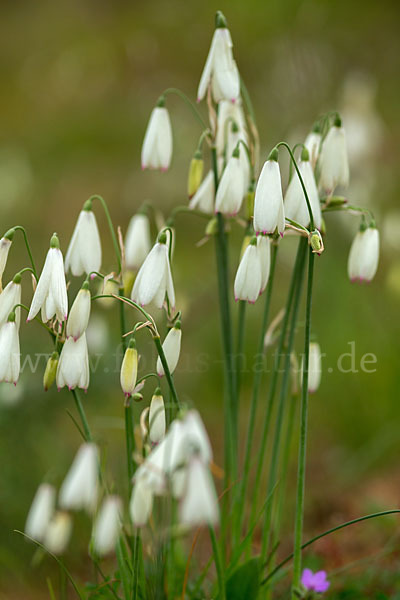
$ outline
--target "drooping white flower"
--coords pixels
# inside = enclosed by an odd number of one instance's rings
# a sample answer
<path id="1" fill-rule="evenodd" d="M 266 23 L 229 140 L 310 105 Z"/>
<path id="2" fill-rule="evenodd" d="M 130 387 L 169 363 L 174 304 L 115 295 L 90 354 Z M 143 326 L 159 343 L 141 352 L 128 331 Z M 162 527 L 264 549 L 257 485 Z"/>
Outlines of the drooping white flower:
<path id="1" fill-rule="evenodd" d="M 0 291 L 1 289 L 1 282 L 4 271 L 6 266 L 8 255 L 12 242 L 14 234 L 14 230 L 12 229 L 3 236 L 0 240 Z"/>
<path id="2" fill-rule="evenodd" d="M 142 169 L 150 168 L 151 169 L 159 169 L 164 171 L 169 168 L 172 156 L 173 141 L 172 136 L 172 129 L 169 114 L 165 104 L 165 99 L 161 98 L 151 114 L 145 135 L 142 148 L 141 159 Z"/>
<path id="3" fill-rule="evenodd" d="M 285 215 L 288 218 L 307 228 L 310 223 L 310 217 L 303 189 L 298 175 L 295 169 L 286 191 L 284 203 Z M 321 229 L 322 223 L 322 216 L 318 191 L 309 157 L 308 150 L 303 150 L 302 158 L 299 162 L 298 167 L 307 192 L 314 220 L 314 225 L 317 229 Z"/>
<path id="4" fill-rule="evenodd" d="M 173 310 L 175 303 L 175 295 L 170 265 L 166 233 L 162 231 L 159 236 L 158 241 L 153 247 L 141 267 L 137 276 L 132 290 L 131 299 L 143 307 L 153 302 L 158 308 L 162 308 L 167 294 L 169 303 Z"/>
<path id="5" fill-rule="evenodd" d="M 351 281 L 370 282 L 376 274 L 379 260 L 379 231 L 373 224 L 368 227 L 363 227 L 356 235 L 351 246 L 348 261 L 348 275 Z"/>
<path id="6" fill-rule="evenodd" d="M 164 401 L 161 393 L 161 389 L 157 388 L 154 393 L 151 400 L 149 414 L 149 436 L 152 443 L 159 443 L 164 438 L 166 429 L 166 422 Z"/>
<path id="7" fill-rule="evenodd" d="M 166 360 L 171 374 L 174 372 L 178 362 L 180 354 L 182 333 L 181 330 L 181 325 L 180 321 L 177 321 L 172 329 L 168 333 L 162 345 Z M 165 373 L 160 357 L 158 357 L 156 369 L 159 376 L 162 377 Z"/>
<path id="8" fill-rule="evenodd" d="M 54 515 L 49 524 L 46 531 L 43 542 L 47 549 L 54 554 L 59 555 L 64 552 L 68 544 L 72 530 L 72 518 L 67 512 L 57 511 Z"/>
<path id="9" fill-rule="evenodd" d="M 125 351 L 121 367 L 120 378 L 121 387 L 123 392 L 126 397 L 130 397 L 134 392 L 136 384 L 138 367 L 138 355 L 135 340 L 132 336 L 130 340 L 128 347 Z"/>
<path id="10" fill-rule="evenodd" d="M 71 390 L 77 387 L 84 390 L 88 389 L 90 377 L 88 353 L 86 334 L 84 333 L 76 340 L 72 337 L 67 338 L 62 349 L 57 367 L 56 381 L 58 390 L 65 386 Z"/>
<path id="11" fill-rule="evenodd" d="M 120 498 L 114 495 L 110 495 L 105 498 L 103 502 L 93 528 L 92 538 L 95 552 L 100 556 L 106 555 L 114 550 L 121 528 L 122 503 Z"/>
<path id="12" fill-rule="evenodd" d="M 230 33 L 226 26 L 226 22 L 222 13 L 218 12 L 216 19 L 216 27 L 211 44 L 209 52 L 200 81 L 196 100 L 201 101 L 204 97 L 211 81 L 213 99 L 217 102 L 224 99 L 234 101 L 239 97 L 240 89 L 240 82 L 238 70 L 232 54 L 232 49 L 233 45 Z"/>
<path id="13" fill-rule="evenodd" d="M 246 249 L 240 262 L 236 275 L 234 285 L 234 290 L 235 300 L 244 300 L 253 303 L 256 301 L 260 294 L 262 282 L 260 254 L 257 248 L 257 238 L 254 236 L 251 240 Z"/>
<path id="14" fill-rule="evenodd" d="M 125 240 L 125 254 L 126 264 L 129 269 L 138 270 L 143 263 L 151 248 L 149 219 L 144 213 L 138 213 L 131 218 L 128 228 Z"/>
<path id="15" fill-rule="evenodd" d="M 320 171 L 319 188 L 330 197 L 338 186 L 347 187 L 349 182 L 349 169 L 345 131 L 341 124 L 341 119 L 336 119 L 335 123 L 329 130 L 323 142 L 318 163 Z"/>
<path id="16" fill-rule="evenodd" d="M 88 282 L 84 282 L 74 301 L 69 314 L 67 322 L 66 331 L 67 337 L 73 337 L 75 341 L 85 332 L 88 325 L 91 308 L 91 296 Z"/>
<path id="17" fill-rule="evenodd" d="M 89 513 L 93 512 L 97 500 L 98 490 L 99 453 L 97 447 L 94 443 L 90 442 L 82 444 L 63 482 L 60 491 L 59 498 L 60 508 L 67 510 L 75 510 L 86 509 Z"/>
<path id="18" fill-rule="evenodd" d="M 205 213 L 214 213 L 214 191 L 215 187 L 214 182 L 214 175 L 211 169 L 205 177 L 194 195 L 191 199 L 189 204 L 189 208 L 193 209 L 197 209 Z"/>
<path id="19" fill-rule="evenodd" d="M 47 529 L 55 509 L 56 491 L 52 485 L 46 483 L 42 483 L 37 490 L 28 514 L 25 526 L 25 533 L 29 536 L 38 541 L 43 541 Z"/>
<path id="20" fill-rule="evenodd" d="M 153 491 L 144 477 L 136 476 L 132 492 L 130 504 L 130 514 L 132 522 L 135 527 L 143 527 L 147 522 L 152 511 L 153 503 Z"/>
<path id="21" fill-rule="evenodd" d="M 9 282 L 0 294 L 0 326 L 6 322 L 10 313 L 13 312 L 16 305 L 21 303 L 21 275 L 18 273 L 13 280 Z M 17 327 L 20 325 L 20 309 L 18 306 L 15 310 Z"/>
<path id="22" fill-rule="evenodd" d="M 264 164 L 256 186 L 254 209 L 254 229 L 256 233 L 272 233 L 277 229 L 279 233 L 283 234 L 285 226 L 285 220 L 280 171 L 278 161 L 278 150 L 273 150 L 268 159 Z"/>
<path id="23" fill-rule="evenodd" d="M 68 302 L 65 277 L 64 270 L 63 257 L 59 247 L 58 237 L 55 233 L 51 239 L 49 248 L 41 275 L 40 276 L 32 301 L 28 316 L 27 321 L 31 320 L 36 316 L 40 309 L 43 322 L 47 322 L 55 316 L 61 322 L 67 319 L 68 307 Z"/>
<path id="24" fill-rule="evenodd" d="M 257 238 L 257 247 L 260 259 L 261 269 L 261 287 L 260 294 L 264 291 L 268 283 L 270 273 L 271 255 L 271 240 L 268 236 L 260 235 Z"/>
<path id="25" fill-rule="evenodd" d="M 319 157 L 320 149 L 322 138 L 320 131 L 319 133 L 319 128 L 312 130 L 307 136 L 305 140 L 304 144 L 307 149 L 309 153 L 310 161 L 313 171 Z"/>
<path id="26" fill-rule="evenodd" d="M 308 392 L 313 393 L 317 390 L 320 384 L 321 378 L 322 367 L 321 362 L 321 352 L 319 344 L 315 342 L 311 342 L 309 346 L 309 356 L 308 379 Z M 304 357 L 302 361 L 301 374 L 301 378 L 302 380 Z"/>
<path id="27" fill-rule="evenodd" d="M 92 210 L 92 201 L 90 198 L 84 205 L 78 217 L 65 258 L 65 272 L 71 271 L 74 276 L 80 276 L 84 273 L 88 274 L 93 271 L 99 271 L 101 266 L 102 254 L 100 237 L 98 228 L 96 218 Z"/>
<path id="28" fill-rule="evenodd" d="M 199 458 L 201 457 L 194 455 L 189 462 L 186 481 L 186 489 L 180 507 L 180 519 L 181 523 L 194 527 L 204 525 L 216 525 L 219 521 L 219 513 L 218 500 L 213 480 L 208 466 Z"/>
<path id="29" fill-rule="evenodd" d="M 15 313 L 11 312 L 7 322 L 0 327 L 0 381 L 17 384 L 20 372 L 20 348 L 18 331 L 18 327 L 16 321 Z"/>
<path id="30" fill-rule="evenodd" d="M 230 216 L 236 215 L 239 211 L 242 204 L 244 193 L 244 173 L 241 167 L 239 146 L 237 146 L 229 159 L 218 186 L 216 197 L 215 211 Z"/>
<path id="31" fill-rule="evenodd" d="M 246 123 L 240 98 L 237 102 L 232 103 L 231 101 L 223 100 L 218 103 L 217 128 L 216 135 L 216 147 L 218 156 L 224 156 L 225 146 L 229 157 L 236 146 L 238 138 L 243 139 L 247 144 L 248 138 Z M 232 124 L 236 125 L 236 133 L 232 128 Z"/>

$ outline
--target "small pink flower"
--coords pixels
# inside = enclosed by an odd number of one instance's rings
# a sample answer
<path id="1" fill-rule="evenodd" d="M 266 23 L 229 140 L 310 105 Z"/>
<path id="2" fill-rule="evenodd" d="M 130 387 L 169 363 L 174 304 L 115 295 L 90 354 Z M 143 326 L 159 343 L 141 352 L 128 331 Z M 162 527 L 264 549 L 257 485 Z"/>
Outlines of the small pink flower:
<path id="1" fill-rule="evenodd" d="M 320 571 L 313 573 L 309 568 L 304 569 L 302 574 L 301 581 L 302 585 L 308 590 L 313 591 L 320 593 L 327 591 L 330 585 L 330 581 L 327 581 L 327 576 L 325 571 Z"/>

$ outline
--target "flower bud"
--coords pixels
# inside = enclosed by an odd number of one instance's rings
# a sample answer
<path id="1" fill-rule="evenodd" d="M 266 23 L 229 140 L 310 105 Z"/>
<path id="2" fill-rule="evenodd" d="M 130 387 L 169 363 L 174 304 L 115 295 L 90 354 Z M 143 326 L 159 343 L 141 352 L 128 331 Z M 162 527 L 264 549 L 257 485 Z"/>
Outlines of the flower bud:
<path id="1" fill-rule="evenodd" d="M 324 246 L 321 234 L 318 230 L 314 230 L 310 235 L 309 238 L 309 242 L 313 253 L 317 253 L 319 256 L 324 250 Z"/>
<path id="2" fill-rule="evenodd" d="M 151 442 L 156 443 L 160 442 L 164 438 L 166 429 L 166 425 L 164 401 L 161 393 L 161 389 L 157 388 L 155 391 L 150 404 L 149 417 L 149 435 Z"/>
<path id="3" fill-rule="evenodd" d="M 188 182 L 188 196 L 190 200 L 194 194 L 195 194 L 199 187 L 202 179 L 204 164 L 204 162 L 201 151 L 196 151 L 191 161 L 189 169 Z"/>
<path id="4" fill-rule="evenodd" d="M 67 337 L 72 336 L 75 341 L 85 332 L 88 325 L 91 308 L 91 295 L 89 289 L 89 282 L 84 282 L 75 299 L 70 311 L 67 323 L 66 330 Z"/>
<path id="5" fill-rule="evenodd" d="M 348 260 L 348 275 L 351 281 L 368 282 L 372 280 L 376 273 L 379 260 L 379 231 L 373 223 L 367 228 L 364 224 L 356 235 L 352 243 Z"/>
<path id="6" fill-rule="evenodd" d="M 319 344 L 315 342 L 311 342 L 309 348 L 309 357 L 308 380 L 308 392 L 313 393 L 317 390 L 320 384 L 322 367 L 321 364 L 321 352 Z"/>
<path id="7" fill-rule="evenodd" d="M 48 550 L 54 554 L 59 555 L 64 552 L 68 544 L 72 530 L 72 518 L 68 513 L 59 511 L 54 515 L 47 528 L 43 543 Z"/>
<path id="8" fill-rule="evenodd" d="M 56 496 L 56 491 L 54 487 L 43 482 L 38 488 L 29 511 L 25 527 L 25 533 L 29 536 L 38 541 L 42 541 L 43 540 L 54 511 Z"/>
<path id="9" fill-rule="evenodd" d="M 218 232 L 218 221 L 216 217 L 213 217 L 207 224 L 205 232 L 206 236 L 216 235 Z"/>
<path id="10" fill-rule="evenodd" d="M 173 328 L 168 333 L 164 341 L 162 346 L 169 370 L 171 374 L 175 371 L 179 358 L 181 345 L 181 325 L 180 321 L 176 321 Z M 158 357 L 156 371 L 161 378 L 165 373 L 160 357 Z"/>
<path id="11" fill-rule="evenodd" d="M 58 352 L 53 352 L 49 358 L 47 362 L 43 378 L 43 386 L 45 391 L 48 391 L 53 384 L 56 378 L 57 369 L 59 358 Z"/>
<path id="12" fill-rule="evenodd" d="M 134 338 L 131 338 L 129 345 L 125 352 L 122 363 L 120 375 L 120 381 L 122 390 L 126 397 L 132 396 L 136 385 L 138 365 L 138 354 L 136 348 L 136 343 Z"/>

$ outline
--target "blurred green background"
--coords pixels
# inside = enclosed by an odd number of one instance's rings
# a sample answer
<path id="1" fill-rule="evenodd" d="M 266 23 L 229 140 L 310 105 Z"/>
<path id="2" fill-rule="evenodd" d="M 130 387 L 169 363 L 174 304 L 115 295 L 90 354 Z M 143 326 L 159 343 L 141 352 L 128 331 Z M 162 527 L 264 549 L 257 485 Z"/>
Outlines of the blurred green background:
<path id="1" fill-rule="evenodd" d="M 175 96 L 168 99 L 174 134 L 174 160 L 167 174 L 140 171 L 140 149 L 149 113 L 164 87 L 179 87 L 194 99 L 212 34 L 215 9 L 225 11 L 234 42 L 234 54 L 253 101 L 260 133 L 262 157 L 280 140 L 302 141 L 317 116 L 330 109 L 342 109 L 349 136 L 352 164 L 351 202 L 372 207 L 383 236 L 379 273 L 369 286 L 350 285 L 346 272 L 347 253 L 359 219 L 329 214 L 327 221 L 326 251 L 317 262 L 313 331 L 325 354 L 321 389 L 311 398 L 306 530 L 309 534 L 370 510 L 398 506 L 400 494 L 399 313 L 400 282 L 399 149 L 400 136 L 398 2 L 363 1 L 225 1 L 184 2 L 177 0 L 145 2 L 70 0 L 28 2 L 2 0 L 0 28 L 0 219 L 2 232 L 19 223 L 27 228 L 38 266 L 42 266 L 51 233 L 57 231 L 65 253 L 81 205 L 94 192 L 104 195 L 115 221 L 125 233 L 128 221 L 144 200 L 149 200 L 166 215 L 175 204 L 186 204 L 186 171 L 201 132 L 187 107 Z M 75 411 L 67 390 L 42 392 L 43 357 L 33 376 L 27 366 L 16 389 L 0 384 L 0 453 L 2 457 L 0 496 L 0 598 L 46 597 L 45 574 L 54 567 L 47 560 L 32 568 L 33 547 L 12 530 L 22 528 L 36 487 L 44 478 L 60 483 L 79 444 L 79 435 L 66 411 Z M 181 397 L 201 410 L 217 450 L 217 461 L 221 465 L 222 409 L 222 384 L 213 243 L 195 247 L 204 235 L 204 221 L 188 216 L 178 218 L 174 271 L 178 308 L 183 310 L 183 352 L 176 378 Z M 106 449 L 110 481 L 122 488 L 125 472 L 123 401 L 119 390 L 116 351 L 119 343 L 117 313 L 97 306 L 93 314 L 92 353 L 102 355 L 84 402 L 96 435 Z M 317 548 L 325 557 L 324 568 L 342 567 L 345 562 L 379 551 L 396 527 L 367 525 Z M 294 251 L 293 239 L 283 240 L 273 302 L 274 316 L 284 302 Z M 73 542 L 66 558 L 76 573 L 88 574 L 84 559 L 90 526 L 83 517 L 75 522 Z M 49 340 L 36 324 L 21 325 L 21 354 L 50 352 Z M 246 349 L 250 366 L 256 343 L 262 303 L 248 309 Z M 16 235 L 3 281 L 4 285 L 27 261 L 21 238 Z M 116 267 L 104 217 L 98 205 L 95 209 L 102 232 L 105 273 Z M 353 341 L 357 373 L 343 373 L 338 368 L 338 357 L 349 352 Z M 154 355 L 146 334 L 139 335 L 143 372 L 152 366 Z M 232 229 L 231 274 L 237 265 L 242 235 L 236 226 Z M 376 355 L 376 371 L 363 373 L 359 363 L 367 352 Z M 251 388 L 251 372 L 244 375 L 242 431 Z M 293 502 L 288 501 L 286 528 L 291 531 Z M 24 299 L 29 304 L 31 295 L 28 277 L 24 283 Z M 149 385 L 141 411 L 152 393 Z M 266 377 L 260 403 L 266 398 Z M 349 356 L 342 363 L 348 369 Z"/>

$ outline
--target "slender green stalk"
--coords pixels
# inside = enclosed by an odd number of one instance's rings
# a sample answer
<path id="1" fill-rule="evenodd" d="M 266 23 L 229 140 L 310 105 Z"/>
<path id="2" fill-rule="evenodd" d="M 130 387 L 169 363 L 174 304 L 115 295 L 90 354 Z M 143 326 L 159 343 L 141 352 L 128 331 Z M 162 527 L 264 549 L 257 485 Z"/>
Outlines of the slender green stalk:
<path id="1" fill-rule="evenodd" d="M 315 536 L 301 545 L 301 550 L 303 550 L 325 536 L 352 525 L 368 520 L 379 517 L 386 516 L 393 514 L 400 514 L 400 509 L 392 509 L 363 516 L 343 523 Z M 274 575 L 294 557 L 294 553 L 291 553 L 276 566 L 261 583 L 261 585 L 265 585 Z"/>
<path id="2" fill-rule="evenodd" d="M 285 308 L 285 313 L 284 315 L 273 367 L 266 405 L 266 409 L 261 440 L 261 447 L 257 450 L 258 457 L 252 504 L 250 522 L 253 523 L 257 510 L 257 505 L 261 476 L 263 467 L 269 428 L 272 415 L 272 412 L 282 356 L 284 343 L 285 342 L 290 312 L 292 304 L 298 268 L 302 261 L 302 257 L 304 253 L 304 242 L 302 237 L 299 241 L 295 264 L 293 270 Z"/>
<path id="3" fill-rule="evenodd" d="M 307 433 L 308 407 L 308 383 L 309 353 L 311 322 L 312 294 L 314 265 L 314 254 L 310 249 L 309 253 L 308 272 L 305 328 L 304 353 L 301 404 L 299 450 L 297 485 L 297 498 L 295 522 L 294 551 L 293 590 L 299 587 L 301 571 L 301 552 L 303 528 L 304 510 L 305 479 L 306 461 Z M 296 598 L 295 592 L 292 591 L 292 599 Z"/>
<path id="4" fill-rule="evenodd" d="M 238 310 L 238 327 L 236 355 L 236 386 L 238 401 L 237 412 L 239 409 L 240 388 L 241 380 L 241 373 L 244 365 L 243 356 L 243 351 L 245 331 L 246 313 L 247 302 L 240 299 Z M 238 421 L 238 412 L 235 416 L 235 420 Z"/>
<path id="5" fill-rule="evenodd" d="M 80 397 L 80 395 L 77 388 L 71 390 L 82 424 L 85 436 L 86 441 L 90 442 L 93 439 L 83 406 Z"/>
<path id="6" fill-rule="evenodd" d="M 159 336 L 153 336 L 153 340 L 156 346 L 165 374 L 168 385 L 171 392 L 172 398 L 175 404 L 178 411 L 181 407 L 177 394 L 173 379 L 171 374 L 169 368 L 162 346 L 161 341 Z"/>
<path id="7" fill-rule="evenodd" d="M 219 591 L 218 600 L 226 600 L 226 593 L 224 573 L 222 565 L 222 562 L 217 541 L 215 532 L 212 526 L 210 524 L 209 528 L 209 532 L 213 550 L 214 561 L 215 563 L 217 574 Z"/>
<path id="8" fill-rule="evenodd" d="M 208 129 L 208 126 L 197 109 L 193 102 L 189 99 L 187 95 L 177 88 L 168 88 L 162 92 L 162 96 L 169 94 L 174 94 L 180 97 L 190 108 L 198 121 L 201 125 L 203 129 Z"/>
<path id="9" fill-rule="evenodd" d="M 23 235 L 27 251 L 31 264 L 33 272 L 37 281 L 38 278 L 37 273 L 33 257 L 30 246 L 25 228 L 23 226 L 17 225 L 12 228 L 16 231 L 21 231 Z"/>
<path id="10" fill-rule="evenodd" d="M 277 483 L 277 473 L 281 444 L 281 440 L 284 411 L 290 377 L 290 366 L 291 354 L 293 347 L 301 296 L 304 268 L 304 261 L 305 257 L 303 252 L 303 259 L 298 267 L 294 293 L 292 314 L 290 323 L 288 340 L 285 355 L 283 375 L 279 396 L 279 400 L 275 423 L 275 431 L 272 449 L 267 488 L 267 498 Z M 261 560 L 264 562 L 268 553 L 271 534 L 272 515 L 274 502 L 270 502 L 266 508 L 262 539 Z M 307 247 L 307 240 L 303 237 L 302 242 L 304 249 Z"/>
<path id="11" fill-rule="evenodd" d="M 134 548 L 134 553 L 133 576 L 133 590 L 132 599 L 137 600 L 138 596 L 139 582 L 139 567 L 140 545 L 140 537 L 137 533 L 135 537 Z"/>
<path id="12" fill-rule="evenodd" d="M 254 374 L 252 395 L 247 433 L 243 473 L 242 483 L 240 487 L 240 495 L 238 509 L 236 516 L 239 532 L 242 527 L 244 515 L 244 502 L 248 484 L 255 426 L 258 404 L 259 392 L 262 376 L 262 368 L 257 368 Z M 276 263 L 278 248 L 278 244 L 273 244 L 272 251 L 270 273 L 268 283 L 266 290 L 265 302 L 256 356 L 258 360 L 263 355 L 264 341 L 269 317 L 270 307 L 274 281 Z"/>
<path id="13" fill-rule="evenodd" d="M 120 273 L 122 269 L 121 258 L 121 254 L 118 242 L 108 207 L 104 199 L 99 195 L 95 194 L 88 199 L 92 201 L 96 199 L 100 201 L 104 210 L 111 235 L 115 253 Z"/>

